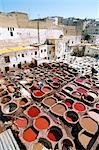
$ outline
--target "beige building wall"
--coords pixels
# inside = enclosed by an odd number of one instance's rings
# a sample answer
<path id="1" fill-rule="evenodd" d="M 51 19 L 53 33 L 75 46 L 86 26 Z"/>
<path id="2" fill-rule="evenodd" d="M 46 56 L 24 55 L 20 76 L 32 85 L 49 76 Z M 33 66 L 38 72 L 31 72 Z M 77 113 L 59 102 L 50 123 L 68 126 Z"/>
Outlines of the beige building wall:
<path id="1" fill-rule="evenodd" d="M 19 12 L 12 12 L 8 14 L 11 15 L 15 17 L 17 22 L 16 21 L 18 28 L 28 28 L 29 21 L 28 14 Z"/>
<path id="2" fill-rule="evenodd" d="M 17 28 L 18 27 L 16 17 L 15 15 L 11 14 L 0 13 L 0 27 L 4 28 L 8 27 L 6 28 L 10 27 L 14 27 Z"/>
<path id="3" fill-rule="evenodd" d="M 42 29 L 60 29 L 58 30 L 62 29 L 58 26 L 53 24 L 53 22 L 49 20 L 44 20 L 46 21 L 39 21 L 39 28 Z M 29 26 L 27 27 L 37 29 L 38 27 L 38 21 L 34 21 L 30 20 L 29 22 Z"/>
<path id="4" fill-rule="evenodd" d="M 81 29 L 79 27 L 73 26 L 65 26 L 63 27 L 64 35 L 67 36 L 72 36 L 70 35 L 74 36 L 77 36 L 81 35 Z"/>

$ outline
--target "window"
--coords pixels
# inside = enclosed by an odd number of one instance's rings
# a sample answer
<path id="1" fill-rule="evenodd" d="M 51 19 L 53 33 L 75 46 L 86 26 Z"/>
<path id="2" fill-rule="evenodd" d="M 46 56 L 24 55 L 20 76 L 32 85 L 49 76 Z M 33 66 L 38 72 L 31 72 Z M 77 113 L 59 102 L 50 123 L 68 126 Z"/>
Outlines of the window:
<path id="1" fill-rule="evenodd" d="M 10 61 L 10 60 L 9 56 L 5 56 L 4 58 L 6 63 L 9 63 Z"/>
<path id="2" fill-rule="evenodd" d="M 10 32 L 10 35 L 13 36 L 13 32 Z"/>
<path id="3" fill-rule="evenodd" d="M 60 57 L 57 58 L 60 59 Z"/>
<path id="4" fill-rule="evenodd" d="M 27 56 L 27 53 L 26 54 Z"/>
<path id="5" fill-rule="evenodd" d="M 37 55 L 37 51 L 35 51 L 35 55 Z"/>
<path id="6" fill-rule="evenodd" d="M 72 43 L 73 45 L 73 40 Z"/>
<path id="7" fill-rule="evenodd" d="M 33 53 L 30 54 L 33 55 Z"/>
<path id="8" fill-rule="evenodd" d="M 9 28 L 8 26 L 8 30 L 9 32 Z"/>
<path id="9" fill-rule="evenodd" d="M 24 54 L 22 54 L 22 57 L 24 57 Z"/>
<path id="10" fill-rule="evenodd" d="M 44 50 L 41 50 L 41 54 L 43 51 Z"/>
<path id="11" fill-rule="evenodd" d="M 66 33 L 67 35 L 67 31 L 66 29 Z"/>
<path id="12" fill-rule="evenodd" d="M 18 57 L 20 57 L 20 54 L 18 54 Z"/>
<path id="13" fill-rule="evenodd" d="M 13 67 L 15 67 L 15 64 L 13 64 Z"/>
<path id="14" fill-rule="evenodd" d="M 49 56 L 48 59 L 49 61 Z"/>
<path id="15" fill-rule="evenodd" d="M 49 51 L 49 54 L 51 54 L 51 51 Z"/>
<path id="16" fill-rule="evenodd" d="M 26 61 L 23 62 L 26 63 Z"/>
<path id="17" fill-rule="evenodd" d="M 44 52 L 46 52 L 46 49 L 44 49 Z"/>

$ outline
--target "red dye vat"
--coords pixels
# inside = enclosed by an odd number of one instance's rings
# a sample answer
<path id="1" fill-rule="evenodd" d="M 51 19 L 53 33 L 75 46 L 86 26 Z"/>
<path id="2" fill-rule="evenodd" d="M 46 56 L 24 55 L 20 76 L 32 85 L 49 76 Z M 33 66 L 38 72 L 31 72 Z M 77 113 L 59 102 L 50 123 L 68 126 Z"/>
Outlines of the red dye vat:
<path id="1" fill-rule="evenodd" d="M 71 94 L 74 96 L 80 96 L 80 93 L 76 91 Z"/>
<path id="2" fill-rule="evenodd" d="M 74 104 L 74 108 L 79 111 L 82 112 L 80 111 L 85 111 L 86 107 L 84 106 L 85 105 L 79 102 L 77 102 Z"/>
<path id="3" fill-rule="evenodd" d="M 18 118 L 15 122 L 16 125 L 20 128 L 25 128 L 27 126 L 28 122 L 26 118 Z"/>
<path id="4" fill-rule="evenodd" d="M 71 107 L 72 105 L 70 102 L 66 101 L 64 103 L 67 107 Z"/>
<path id="5" fill-rule="evenodd" d="M 58 78 L 56 77 L 54 77 L 50 79 L 53 79 L 51 80 L 58 81 Z"/>
<path id="6" fill-rule="evenodd" d="M 39 115 L 40 111 L 36 106 L 31 106 L 33 107 L 30 107 L 28 111 L 28 115 L 31 117 L 37 117 Z"/>
<path id="7" fill-rule="evenodd" d="M 30 128 L 28 128 L 28 129 L 24 131 L 23 135 L 23 139 L 28 142 L 30 142 L 34 141 L 37 137 L 37 133 Z"/>
<path id="8" fill-rule="evenodd" d="M 96 108 L 99 109 L 99 104 L 96 104 Z"/>
<path id="9" fill-rule="evenodd" d="M 35 122 L 35 125 L 37 128 L 42 130 L 43 129 L 47 129 L 49 127 L 49 123 L 47 119 L 44 117 L 39 117 L 41 118 L 37 118 Z"/>
<path id="10" fill-rule="evenodd" d="M 87 93 L 87 91 L 83 88 L 78 88 L 77 91 L 83 94 Z"/>
<path id="11" fill-rule="evenodd" d="M 80 82 L 79 83 L 83 82 L 83 80 L 79 78 L 80 79 L 76 79 L 76 82 Z"/>
<path id="12" fill-rule="evenodd" d="M 39 90 L 35 90 L 34 92 L 34 96 L 39 97 L 44 95 L 44 93 L 43 92 Z"/>
<path id="13" fill-rule="evenodd" d="M 54 134 L 50 132 L 48 134 L 48 138 L 53 141 L 57 141 L 57 140 Z"/>
<path id="14" fill-rule="evenodd" d="M 44 93 L 48 93 L 52 90 L 51 89 L 47 87 L 43 87 L 45 88 L 42 88 L 42 90 Z"/>

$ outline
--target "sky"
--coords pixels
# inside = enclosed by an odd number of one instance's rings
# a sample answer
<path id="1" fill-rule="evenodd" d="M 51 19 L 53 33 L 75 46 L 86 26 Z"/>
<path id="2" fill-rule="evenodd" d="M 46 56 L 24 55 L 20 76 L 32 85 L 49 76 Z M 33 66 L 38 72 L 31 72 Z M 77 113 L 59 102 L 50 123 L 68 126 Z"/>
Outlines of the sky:
<path id="1" fill-rule="evenodd" d="M 0 11 L 3 12 L 19 11 L 28 13 L 28 14 L 31 20 L 32 19 L 40 17 L 40 18 L 50 16 L 62 16 L 66 18 L 69 17 L 86 18 L 99 18 L 99 0 L 0 0 Z"/>

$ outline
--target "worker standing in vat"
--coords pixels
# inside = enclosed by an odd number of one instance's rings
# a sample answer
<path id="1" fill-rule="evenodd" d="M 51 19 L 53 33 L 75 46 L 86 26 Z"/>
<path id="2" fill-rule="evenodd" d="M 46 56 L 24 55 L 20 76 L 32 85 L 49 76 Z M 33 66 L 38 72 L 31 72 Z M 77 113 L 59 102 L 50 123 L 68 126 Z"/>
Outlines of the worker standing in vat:
<path id="1" fill-rule="evenodd" d="M 94 73 L 97 73 L 97 69 L 96 71 L 93 66 L 92 66 L 91 70 L 92 74 L 93 77 Z"/>

